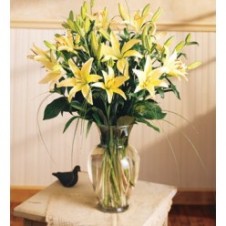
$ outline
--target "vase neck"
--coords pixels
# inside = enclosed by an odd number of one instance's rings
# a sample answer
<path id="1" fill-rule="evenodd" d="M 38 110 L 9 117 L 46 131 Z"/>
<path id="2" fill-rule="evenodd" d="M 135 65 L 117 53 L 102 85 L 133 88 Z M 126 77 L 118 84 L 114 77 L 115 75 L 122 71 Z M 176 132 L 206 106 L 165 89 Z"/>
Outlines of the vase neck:
<path id="1" fill-rule="evenodd" d="M 110 126 L 98 125 L 98 127 L 100 134 L 100 145 L 109 147 L 112 146 L 116 146 L 120 147 L 120 146 L 124 147 L 128 145 L 129 137 L 133 125 L 117 126 Z"/>

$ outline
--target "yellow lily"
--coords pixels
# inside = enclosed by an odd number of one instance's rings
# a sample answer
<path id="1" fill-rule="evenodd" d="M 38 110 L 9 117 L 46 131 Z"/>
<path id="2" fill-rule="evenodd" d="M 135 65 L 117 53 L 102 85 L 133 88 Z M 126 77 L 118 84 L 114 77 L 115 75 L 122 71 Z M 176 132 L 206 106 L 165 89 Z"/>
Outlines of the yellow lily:
<path id="1" fill-rule="evenodd" d="M 111 59 L 115 60 L 119 60 L 117 62 L 117 67 L 120 72 L 122 72 L 125 66 L 126 62 L 126 60 L 125 59 L 129 57 L 135 57 L 142 58 L 142 56 L 138 51 L 134 50 L 132 50 L 132 47 L 136 44 L 140 42 L 140 40 L 136 39 L 132 39 L 125 43 L 124 44 L 120 50 L 120 45 L 119 41 L 114 33 L 112 32 L 110 35 L 110 37 L 111 47 L 106 45 L 103 45 L 102 48 L 102 53 L 104 56 L 103 61 L 107 61 Z"/>
<path id="2" fill-rule="evenodd" d="M 122 72 L 121 72 L 127 81 L 130 77 L 129 74 L 129 64 L 130 63 L 126 62 L 124 68 Z"/>
<path id="3" fill-rule="evenodd" d="M 166 56 L 163 60 L 163 68 L 164 72 L 171 76 L 175 77 L 179 79 L 182 77 L 187 80 L 187 76 L 186 78 L 188 68 L 187 68 L 186 64 L 181 61 L 182 60 L 177 59 L 177 53 L 175 50 L 172 55 L 169 54 L 169 50 L 166 46 L 165 49 Z"/>
<path id="4" fill-rule="evenodd" d="M 116 93 L 120 95 L 126 100 L 126 96 L 124 92 L 120 89 L 118 88 L 128 79 L 124 76 L 115 76 L 113 69 L 110 67 L 108 67 L 108 73 L 107 73 L 104 71 L 102 71 L 104 79 L 104 82 L 97 82 L 92 85 L 94 87 L 96 87 L 104 89 L 107 93 L 108 103 L 110 103 L 112 102 L 113 94 Z"/>
<path id="5" fill-rule="evenodd" d="M 136 88 L 135 91 L 135 93 L 140 91 L 141 90 L 147 90 L 150 94 L 153 99 L 155 96 L 155 87 L 166 87 L 168 86 L 167 83 L 160 79 L 160 77 L 163 73 L 163 72 L 162 68 L 152 69 L 152 63 L 150 57 L 148 56 L 145 64 L 144 71 L 133 69 L 133 72 L 137 75 L 139 83 Z"/>
<path id="6" fill-rule="evenodd" d="M 90 20 L 95 21 L 95 27 L 99 29 L 102 29 L 107 30 L 109 27 L 110 22 L 108 16 L 108 11 L 105 7 L 104 10 L 102 10 L 98 12 L 91 15 L 87 14 L 87 16 Z"/>
<path id="7" fill-rule="evenodd" d="M 49 55 L 49 51 L 45 51 L 38 47 L 34 45 L 33 44 L 33 48 L 31 49 L 34 54 L 35 55 L 29 55 L 28 58 L 35 60 L 43 64 L 44 67 L 49 68 L 50 66 L 51 60 Z"/>
<path id="8" fill-rule="evenodd" d="M 69 52 L 76 53 L 76 50 L 80 49 L 85 51 L 84 47 L 80 46 L 79 47 L 80 37 L 78 34 L 74 36 L 74 40 L 72 34 L 68 31 L 66 36 L 57 35 L 55 38 L 57 44 L 56 45 L 58 50 L 60 51 L 65 50 Z"/>
<path id="9" fill-rule="evenodd" d="M 83 64 L 81 70 L 76 66 L 72 59 L 69 60 L 68 63 L 71 70 L 74 75 L 74 77 L 65 79 L 58 84 L 58 87 L 72 87 L 68 95 L 68 99 L 70 103 L 72 99 L 75 96 L 78 91 L 81 91 L 83 96 L 87 101 L 89 103 L 93 106 L 93 102 L 91 89 L 89 83 L 97 82 L 98 80 L 102 78 L 101 76 L 94 74 L 90 74 L 93 58 L 91 58 Z"/>
<path id="10" fill-rule="evenodd" d="M 119 11 L 120 15 L 124 21 L 125 24 L 127 24 L 138 33 L 140 32 L 143 26 L 144 25 L 149 14 L 150 8 L 150 4 L 147 4 L 141 12 L 139 10 L 135 12 L 135 13 L 133 17 L 129 15 L 129 13 L 123 8 L 122 4 L 119 3 L 118 8 L 119 6 Z"/>
<path id="11" fill-rule="evenodd" d="M 57 43 L 57 49 L 60 51 L 65 50 L 69 52 L 74 52 L 74 45 L 73 38 L 72 34 L 68 31 L 66 36 L 57 35 L 55 38 L 55 39 Z"/>
<path id="12" fill-rule="evenodd" d="M 62 67 L 57 60 L 53 54 L 52 51 L 45 51 L 34 45 L 32 49 L 32 50 L 34 53 L 34 55 L 28 57 L 35 60 L 39 62 L 46 68 L 48 73 L 45 76 L 40 82 L 40 83 L 44 84 L 50 82 L 50 87 L 52 87 L 62 76 L 64 72 L 63 68 Z"/>
<path id="13" fill-rule="evenodd" d="M 45 76 L 40 82 L 41 84 L 45 84 L 50 82 L 50 86 L 52 90 L 53 85 L 56 84 L 63 75 L 64 73 L 64 71 L 61 65 L 57 63 L 55 64 L 53 63 L 52 67 Z"/>

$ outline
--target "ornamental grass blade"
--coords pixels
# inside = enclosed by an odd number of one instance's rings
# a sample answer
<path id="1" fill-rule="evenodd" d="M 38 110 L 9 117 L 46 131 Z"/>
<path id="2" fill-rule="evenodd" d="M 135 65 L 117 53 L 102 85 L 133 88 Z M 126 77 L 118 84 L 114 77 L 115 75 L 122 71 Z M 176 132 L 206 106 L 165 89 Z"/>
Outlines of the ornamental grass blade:
<path id="1" fill-rule="evenodd" d="M 73 117 L 69 119 L 65 125 L 63 132 L 64 133 L 75 119 L 79 119 L 81 117 L 79 116 L 73 116 Z"/>
<path id="2" fill-rule="evenodd" d="M 92 125 L 92 121 L 88 121 L 86 129 L 86 137 L 87 137 Z"/>
<path id="3" fill-rule="evenodd" d="M 164 112 L 171 113 L 179 117 L 185 121 L 186 122 L 190 124 L 191 124 L 191 125 L 192 129 L 197 133 L 195 134 L 199 134 L 199 133 L 194 125 L 192 125 L 192 122 L 186 118 L 182 115 L 178 113 L 168 110 L 164 110 Z"/>
<path id="4" fill-rule="evenodd" d="M 199 161 L 200 162 L 203 169 L 205 173 L 207 173 L 207 169 L 204 162 L 203 161 L 197 149 L 191 140 L 184 132 L 180 132 L 185 139 L 191 146 L 197 157 Z M 175 128 L 177 128 L 175 125 L 167 120 L 163 120 L 170 125 Z"/>
<path id="5" fill-rule="evenodd" d="M 140 122 L 145 124 L 150 127 L 154 129 L 155 131 L 160 132 L 160 129 L 152 124 L 148 121 L 143 118 L 136 118 L 136 122 Z"/>
<path id="6" fill-rule="evenodd" d="M 36 120 L 37 120 L 38 133 L 46 151 L 51 161 L 55 164 L 56 164 L 55 160 L 52 157 L 50 153 L 46 143 L 43 137 L 41 129 L 39 122 L 39 116 L 38 118 L 40 111 L 41 107 L 46 100 L 52 95 L 50 94 L 46 96 L 41 102 L 38 107 Z"/>

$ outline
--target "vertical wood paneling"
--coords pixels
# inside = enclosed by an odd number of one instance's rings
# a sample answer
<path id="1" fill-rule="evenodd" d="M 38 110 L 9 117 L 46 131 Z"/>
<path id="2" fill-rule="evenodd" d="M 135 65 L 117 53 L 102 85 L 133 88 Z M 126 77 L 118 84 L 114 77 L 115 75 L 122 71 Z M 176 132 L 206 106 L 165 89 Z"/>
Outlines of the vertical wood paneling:
<path id="1" fill-rule="evenodd" d="M 178 114 L 169 113 L 167 118 L 175 127 L 170 125 L 166 122 L 159 122 L 162 132 L 158 133 L 143 125 L 134 126 L 130 141 L 137 149 L 141 156 L 141 162 L 140 179 L 163 183 L 172 184 L 184 189 L 195 188 L 215 188 L 215 155 L 216 149 L 215 132 L 215 109 L 216 105 L 215 96 L 215 33 L 196 32 L 192 33 L 193 39 L 199 41 L 199 47 L 192 47 L 187 49 L 188 60 L 197 59 L 203 61 L 203 66 L 189 74 L 189 82 L 183 81 L 176 81 L 181 94 L 181 100 L 177 100 L 175 96 L 171 94 L 167 95 L 164 100 L 158 99 L 163 108 Z M 38 115 L 38 107 L 45 96 L 48 86 L 37 84 L 45 73 L 37 63 L 26 58 L 33 43 L 40 46 L 43 40 L 51 40 L 56 32 L 63 32 L 59 30 L 11 29 L 11 185 L 47 185 L 56 179 L 51 176 L 51 172 L 61 170 L 69 170 L 71 166 L 71 159 L 72 143 L 74 128 L 70 128 L 65 134 L 62 133 L 65 123 L 68 119 L 66 116 L 47 121 L 42 121 L 43 108 L 52 98 L 47 98 Z M 88 153 L 98 141 L 98 134 L 96 128 L 92 128 L 87 138 L 81 130 L 85 126 L 84 123 L 78 126 L 80 132 L 76 134 L 72 160 L 72 165 L 79 164 L 83 170 L 86 170 L 86 164 Z M 171 32 L 167 35 L 177 35 L 175 42 L 186 37 L 186 32 Z M 206 173 L 203 168 L 192 146 L 196 147 L 202 160 L 206 166 Z M 46 145 L 46 149 L 39 135 L 37 123 L 37 115 L 42 135 Z M 176 156 L 177 162 L 176 164 L 172 153 Z M 177 115 L 181 115 L 189 121 L 187 121 Z"/>

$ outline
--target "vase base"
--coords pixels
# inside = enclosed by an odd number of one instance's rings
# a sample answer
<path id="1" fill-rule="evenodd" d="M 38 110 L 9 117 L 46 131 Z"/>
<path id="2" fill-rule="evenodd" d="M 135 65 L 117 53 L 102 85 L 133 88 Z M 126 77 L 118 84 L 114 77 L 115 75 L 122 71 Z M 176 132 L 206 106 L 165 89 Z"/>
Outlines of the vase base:
<path id="1" fill-rule="evenodd" d="M 98 204 L 97 207 L 100 211 L 107 213 L 107 212 L 110 213 L 120 213 L 126 211 L 129 207 L 129 205 L 128 205 L 121 207 L 107 207 L 107 208 L 102 206 L 101 204 Z"/>

